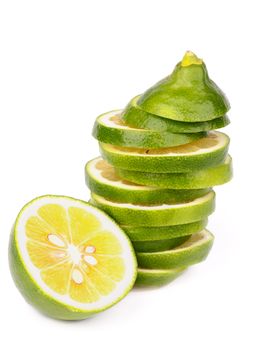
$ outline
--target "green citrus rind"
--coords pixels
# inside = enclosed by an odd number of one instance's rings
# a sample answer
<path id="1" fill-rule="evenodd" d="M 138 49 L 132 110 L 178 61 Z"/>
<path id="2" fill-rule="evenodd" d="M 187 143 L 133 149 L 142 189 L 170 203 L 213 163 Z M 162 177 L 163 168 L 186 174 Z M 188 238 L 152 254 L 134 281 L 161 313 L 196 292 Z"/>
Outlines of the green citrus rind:
<path id="1" fill-rule="evenodd" d="M 209 192 L 209 188 L 205 189 L 189 191 L 191 190 L 181 190 L 163 189 L 155 187 L 144 186 L 135 184 L 132 182 L 125 181 L 116 174 L 115 169 L 100 157 L 98 157 L 88 162 L 85 167 L 85 179 L 87 185 L 91 191 L 111 201 L 138 204 L 145 204 L 179 203 L 189 201 L 199 197 Z M 100 164 L 104 165 L 100 168 Z M 106 169 L 108 173 L 104 173 Z"/>
<path id="2" fill-rule="evenodd" d="M 169 269 L 181 267 L 184 267 L 198 263 L 206 259 L 213 244 L 214 236 L 208 230 L 204 230 L 191 236 L 191 238 L 181 245 L 173 249 L 161 252 L 147 253 L 136 253 L 139 267 L 143 268 L 152 269 Z"/>
<path id="3" fill-rule="evenodd" d="M 157 83 L 141 95 L 138 101 L 138 105 L 147 112 L 166 118 L 187 122 L 202 122 L 218 118 L 226 114 L 231 107 L 225 95 L 220 89 L 209 77 L 206 67 L 204 63 L 184 66 L 180 62 L 176 66 L 173 73 Z"/>
<path id="4" fill-rule="evenodd" d="M 169 284 L 171 282 L 181 275 L 187 268 L 164 269 L 148 269 L 138 268 L 138 273 L 137 278 L 135 284 L 136 287 L 158 287 Z"/>
<path id="5" fill-rule="evenodd" d="M 231 156 L 229 154 L 222 163 L 213 167 L 203 169 L 190 172 L 180 173 L 149 173 L 145 172 L 133 171 L 122 169 L 117 168 L 116 171 L 120 177 L 126 180 L 141 184 L 141 185 L 152 186 L 159 188 L 191 191 L 192 190 L 205 188 L 212 187 L 224 184 L 230 181 L 233 175 L 232 160 Z"/>
<path id="6" fill-rule="evenodd" d="M 231 123 L 227 115 L 208 121 L 200 122 L 185 122 L 177 121 L 161 117 L 147 112 L 143 110 L 138 106 L 137 102 L 140 96 L 140 94 L 132 99 L 123 111 L 121 117 L 125 124 L 133 127 L 151 130 L 155 130 L 158 132 L 186 133 L 204 132 L 208 131 L 222 128 Z"/>
<path id="7" fill-rule="evenodd" d="M 104 220 L 108 220 L 111 225 L 120 229 L 114 221 L 104 213 L 98 209 L 91 206 L 86 202 L 73 198 L 65 196 L 49 195 L 38 197 L 26 204 L 19 213 L 14 224 L 10 237 L 9 246 L 9 263 L 11 274 L 16 286 L 27 302 L 44 314 L 52 318 L 63 320 L 80 320 L 90 317 L 107 309 L 116 304 L 127 295 L 134 285 L 137 274 L 137 263 L 134 250 L 130 241 L 123 231 L 121 230 L 121 234 L 127 242 L 132 262 L 132 279 L 118 298 L 99 308 L 90 310 L 82 309 L 71 305 L 67 302 L 62 301 L 52 295 L 49 291 L 42 288 L 35 279 L 30 268 L 26 265 L 19 242 L 18 235 L 19 235 L 18 226 L 23 217 L 23 213 L 32 205 L 37 201 L 46 198 L 57 199 L 64 199 L 79 203 L 84 206 L 90 207 L 101 215 Z"/>
<path id="8" fill-rule="evenodd" d="M 113 111 L 101 115 L 96 120 L 93 129 L 92 134 L 99 142 L 125 147 L 150 148 L 151 149 L 176 146 L 192 142 L 206 135 L 204 132 L 183 134 L 168 132 L 163 132 L 130 127 L 123 123 L 123 122 L 120 118 L 120 111 Z"/>
<path id="9" fill-rule="evenodd" d="M 118 203 L 109 201 L 104 198 L 93 193 L 90 202 L 91 203 L 104 211 L 109 215 L 117 222 L 121 225 L 147 226 L 147 222 L 149 226 L 168 226 L 188 223 L 204 219 L 214 211 L 215 207 L 215 194 L 212 190 L 205 195 L 187 203 L 175 204 L 166 204 L 149 206 L 145 205 L 135 205 L 127 203 Z"/>
<path id="10" fill-rule="evenodd" d="M 207 136 L 203 138 L 188 144 L 174 147 L 155 150 L 149 150 L 133 148 L 126 148 L 100 143 L 100 150 L 104 159 L 116 168 L 120 168 L 130 170 L 146 172 L 164 173 L 183 172 L 189 172 L 204 168 L 212 167 L 222 162 L 226 156 L 229 145 L 229 137 L 223 133 L 217 132 L 209 132 Z"/>
<path id="11" fill-rule="evenodd" d="M 146 226 L 131 226 L 121 225 L 121 227 L 126 234 L 127 234 L 131 241 L 147 241 L 163 239 L 167 240 L 168 239 L 180 237 L 196 233 L 201 231 L 207 226 L 208 220 L 206 217 L 205 219 L 185 224 L 176 225 L 170 226 L 152 226 L 154 227 Z"/>
<path id="12" fill-rule="evenodd" d="M 169 250 L 174 248 L 182 244 L 189 239 L 191 235 L 187 235 L 189 236 L 183 236 L 169 239 L 165 240 L 161 240 L 141 241 L 132 241 L 133 246 L 135 250 L 135 252 L 155 252 Z"/>

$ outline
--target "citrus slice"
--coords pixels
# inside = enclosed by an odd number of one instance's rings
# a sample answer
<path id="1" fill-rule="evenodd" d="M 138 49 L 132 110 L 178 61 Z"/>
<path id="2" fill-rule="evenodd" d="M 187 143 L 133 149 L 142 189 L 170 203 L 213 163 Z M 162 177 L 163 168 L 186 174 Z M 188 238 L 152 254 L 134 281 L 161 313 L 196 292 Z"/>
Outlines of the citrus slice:
<path id="1" fill-rule="evenodd" d="M 134 284 L 136 276 L 136 258 L 131 244 L 128 238 L 115 222 L 101 211 L 80 200 L 62 196 L 42 196 L 28 203 L 20 212 L 16 220 L 10 241 L 10 267 L 15 283 L 27 301 L 44 313 L 53 318 L 70 320 L 83 319 L 95 314 L 108 308 L 119 301 L 127 294 Z"/>
<path id="2" fill-rule="evenodd" d="M 214 236 L 208 230 L 204 230 L 200 232 L 192 235 L 189 240 L 188 240 L 181 245 L 177 247 L 170 250 L 160 252 L 146 253 L 136 253 L 138 262 L 140 268 L 157 269 L 170 269 L 180 267 L 184 267 L 201 262 L 206 258 L 213 244 Z"/>
<path id="3" fill-rule="evenodd" d="M 131 241 L 147 241 L 163 239 L 167 240 L 173 238 L 175 238 L 188 235 L 193 234 L 202 230 L 206 227 L 208 222 L 207 218 L 202 220 L 185 224 L 169 226 L 152 226 L 154 227 L 146 226 L 131 226 L 121 225 L 121 227 L 126 234 L 127 234 Z"/>
<path id="4" fill-rule="evenodd" d="M 186 268 L 164 269 L 148 269 L 138 268 L 138 272 L 137 279 L 136 278 L 135 286 L 140 287 L 157 287 L 165 285 L 171 282 L 181 275 L 186 269 Z"/>
<path id="5" fill-rule="evenodd" d="M 120 117 L 121 111 L 113 111 L 101 115 L 96 120 L 93 130 L 93 136 L 101 142 L 125 147 L 150 148 L 170 147 L 185 144 L 201 138 L 201 137 L 205 136 L 205 132 L 184 134 L 166 132 L 168 131 L 163 132 L 130 127 L 125 124 Z"/>
<path id="6" fill-rule="evenodd" d="M 182 172 L 192 171 L 217 165 L 223 161 L 227 153 L 229 144 L 229 137 L 225 134 L 218 132 L 209 132 L 207 136 L 198 140 L 192 142 L 188 144 L 174 147 L 151 150 L 147 149 L 129 148 L 124 148 L 107 144 L 100 143 L 100 148 L 103 158 L 115 167 L 131 170 L 147 172 L 163 173 Z"/>
<path id="7" fill-rule="evenodd" d="M 161 240 L 141 241 L 132 241 L 133 246 L 136 252 L 155 252 L 169 250 L 176 247 L 180 245 L 186 241 L 190 238 L 190 234 L 189 236 L 183 236 L 169 239 L 165 240 Z"/>
<path id="8" fill-rule="evenodd" d="M 217 129 L 222 128 L 228 125 L 230 121 L 227 115 L 208 121 L 200 122 L 182 122 L 160 117 L 156 115 L 147 112 L 143 110 L 137 104 L 140 94 L 131 100 L 124 110 L 121 115 L 121 119 L 125 122 L 125 124 L 132 127 L 152 130 L 156 130 L 158 132 L 186 133 L 204 132 Z"/>
<path id="9" fill-rule="evenodd" d="M 192 201 L 186 203 L 176 204 L 148 205 L 139 205 L 128 203 L 118 203 L 107 200 L 102 197 L 92 193 L 91 203 L 100 208 L 116 220 L 119 224 L 124 225 L 146 226 L 147 224 L 150 226 L 166 226 L 189 223 L 191 222 L 198 221 L 205 218 L 213 212 L 215 207 L 215 195 L 214 191 L 210 191 L 209 193 Z"/>
<path id="10" fill-rule="evenodd" d="M 172 74 L 171 74 L 147 90 L 138 100 L 138 105 L 147 112 L 166 118 L 187 122 L 201 122 L 211 120 L 222 116 L 226 114 L 230 108 L 229 102 L 222 91 L 219 88 L 209 77 L 205 64 L 192 53 L 187 52 L 183 59 L 175 68 Z M 190 61 L 190 55 L 194 58 Z"/>
<path id="11" fill-rule="evenodd" d="M 222 163 L 218 165 L 208 168 L 203 169 L 190 172 L 180 173 L 151 173 L 145 172 L 133 171 L 122 169 L 118 169 L 116 170 L 120 177 L 125 179 L 125 181 L 133 181 L 142 185 L 155 186 L 159 188 L 180 190 L 186 190 L 188 195 L 188 190 L 201 189 L 215 186 L 224 184 L 230 181 L 232 177 L 233 173 L 232 166 L 232 159 L 229 154 Z"/>
<path id="12" fill-rule="evenodd" d="M 130 182 L 119 177 L 115 171 L 115 168 L 100 157 L 92 160 L 87 163 L 85 169 L 86 182 L 90 190 L 95 193 L 102 196 L 107 199 L 118 202 L 128 202 L 138 204 L 153 203 L 157 204 L 166 203 L 176 203 L 189 201 L 199 197 L 209 192 L 210 189 L 194 190 L 193 191 L 187 190 L 175 190 L 161 189 L 153 187 L 138 185 L 132 182 Z"/>

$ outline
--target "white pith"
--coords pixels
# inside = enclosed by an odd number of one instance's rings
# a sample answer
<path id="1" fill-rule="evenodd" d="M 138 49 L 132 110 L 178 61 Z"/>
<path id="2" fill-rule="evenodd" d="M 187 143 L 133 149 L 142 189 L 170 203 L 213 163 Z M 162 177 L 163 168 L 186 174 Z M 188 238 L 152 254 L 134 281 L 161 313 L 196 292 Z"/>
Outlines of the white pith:
<path id="1" fill-rule="evenodd" d="M 119 125 L 117 124 L 113 121 L 110 118 L 114 116 L 118 116 L 122 111 L 123 110 L 118 110 L 116 111 L 112 111 L 102 115 L 98 118 L 97 122 L 98 122 L 104 126 L 111 128 L 129 130 L 133 130 L 145 133 L 150 133 L 153 131 L 148 130 L 131 127 L 130 127 L 126 125 Z"/>
<path id="2" fill-rule="evenodd" d="M 126 184 L 121 181 L 112 181 L 102 176 L 102 169 L 98 169 L 97 170 L 96 165 L 99 161 L 104 160 L 100 157 L 94 159 L 88 163 L 87 168 L 90 174 L 99 182 L 109 185 L 117 187 L 120 187 L 128 190 L 145 191 L 151 191 L 149 190 L 155 191 L 156 189 L 152 187 L 139 185 L 140 186 L 137 186 Z"/>
<path id="3" fill-rule="evenodd" d="M 128 151 L 127 148 L 123 149 L 113 145 L 107 144 L 102 144 L 102 148 L 110 153 L 112 153 L 119 154 L 127 156 L 131 156 L 155 158 L 171 157 L 188 156 L 192 157 L 194 155 L 201 154 L 212 153 L 227 146 L 229 140 L 228 136 L 223 133 L 215 131 L 210 131 L 209 134 L 214 135 L 216 135 L 217 143 L 217 144 L 212 146 L 208 148 L 199 148 L 195 151 L 189 152 L 176 153 L 172 152 L 157 154 L 144 153 L 140 153 L 132 151 Z M 181 147 L 183 146 L 185 145 L 181 145 Z M 169 147 L 172 148 L 174 147 Z"/>
<path id="4" fill-rule="evenodd" d="M 128 290 L 134 279 L 136 264 L 133 253 L 129 244 L 129 241 L 120 228 L 107 216 L 103 213 L 95 208 L 80 201 L 70 198 L 55 196 L 45 196 L 37 199 L 25 206 L 18 217 L 15 228 L 15 238 L 18 250 L 25 267 L 27 271 L 38 286 L 41 289 L 52 298 L 66 305 L 74 307 L 84 311 L 98 310 L 106 307 L 112 304 L 122 297 Z M 80 303 L 70 298 L 69 295 L 61 295 L 52 290 L 41 278 L 39 269 L 34 266 L 29 256 L 26 246 L 27 239 L 25 229 L 25 225 L 29 217 L 36 215 L 39 208 L 43 205 L 52 203 L 61 205 L 66 209 L 72 206 L 83 209 L 90 213 L 95 215 L 102 225 L 101 230 L 106 230 L 114 234 L 120 242 L 122 248 L 122 252 L 119 256 L 124 260 L 125 266 L 125 272 L 124 277 L 121 281 L 116 283 L 115 289 L 108 296 L 101 296 L 99 300 L 91 303 Z M 71 277 L 75 282 L 79 283 L 81 280 L 80 270 L 76 272 Z M 72 258 L 76 261 L 78 257 L 77 257 L 73 247 L 69 247 Z M 85 252 L 90 254 L 93 251 L 92 246 L 88 246 Z M 95 261 L 89 257 L 87 262 L 90 264 L 95 265 Z"/>
<path id="5" fill-rule="evenodd" d="M 102 204 L 114 207 L 124 208 L 135 209 L 136 211 L 139 210 L 143 211 L 144 210 L 149 211 L 169 209 L 185 207 L 189 207 L 197 205 L 201 203 L 207 202 L 213 198 L 215 194 L 214 195 L 214 191 L 211 191 L 201 197 L 197 198 L 192 201 L 186 203 L 168 204 L 164 204 L 153 206 L 146 206 L 128 203 L 120 203 L 109 201 L 103 197 L 100 196 L 93 193 L 92 198 L 98 202 L 96 203 L 102 203 Z"/>

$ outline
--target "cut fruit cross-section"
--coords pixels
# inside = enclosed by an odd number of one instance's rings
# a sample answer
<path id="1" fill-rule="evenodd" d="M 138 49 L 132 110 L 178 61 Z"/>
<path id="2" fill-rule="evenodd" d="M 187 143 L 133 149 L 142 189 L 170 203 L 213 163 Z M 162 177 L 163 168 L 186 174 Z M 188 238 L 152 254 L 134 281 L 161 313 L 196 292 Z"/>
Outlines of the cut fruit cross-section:
<path id="1" fill-rule="evenodd" d="M 54 318 L 71 320 L 76 319 L 83 319 L 108 308 L 124 297 L 133 286 L 136 276 L 136 258 L 131 244 L 128 238 L 118 225 L 103 212 L 82 201 L 68 197 L 58 196 L 42 196 L 28 203 L 20 212 L 15 223 L 10 242 L 10 265 L 13 277 L 19 290 L 29 302 L 46 314 Z"/>
<path id="2" fill-rule="evenodd" d="M 150 205 L 135 205 L 128 203 L 117 203 L 109 201 L 102 197 L 92 193 L 91 203 L 103 210 L 117 221 L 120 225 L 146 226 L 147 224 L 150 226 L 166 226 L 184 224 L 205 219 L 209 215 L 214 211 L 215 205 L 215 195 L 214 191 L 211 191 L 203 196 L 186 203 L 174 204 Z"/>
<path id="3" fill-rule="evenodd" d="M 201 190 L 207 190 L 207 188 L 212 187 L 226 183 L 231 180 L 233 172 L 232 167 L 232 159 L 230 155 L 227 155 L 223 162 L 215 166 L 190 172 L 178 173 L 152 173 L 126 170 L 117 168 L 118 175 L 125 181 L 132 181 L 141 185 L 151 186 L 161 190 L 163 189 L 168 191 L 172 190 L 179 191 L 186 191 L 186 193 Z"/>
<path id="4" fill-rule="evenodd" d="M 203 131 L 208 131 L 225 127 L 230 123 L 230 121 L 227 115 L 211 120 L 202 122 L 187 122 L 177 121 L 161 117 L 147 112 L 141 109 L 137 104 L 140 97 L 140 95 L 133 98 L 129 103 L 124 110 L 121 115 L 122 120 L 128 125 L 132 127 L 152 130 L 156 130 L 158 132 L 166 132 L 164 131 L 175 133 L 194 133 Z"/>
<path id="5" fill-rule="evenodd" d="M 139 128 L 130 127 L 124 123 L 120 116 L 121 111 L 113 111 L 101 115 L 96 119 L 93 130 L 93 136 L 98 140 L 103 143 L 111 144 L 124 147 L 152 148 L 170 147 L 188 143 L 201 138 L 207 134 L 203 132 L 189 133 L 183 133 L 161 132 L 153 130 L 147 130 Z"/>
<path id="6" fill-rule="evenodd" d="M 161 173 L 188 172 L 217 165 L 223 161 L 227 153 L 229 144 L 229 138 L 226 134 L 212 131 L 214 132 L 209 132 L 207 136 L 187 144 L 168 148 L 153 149 L 126 148 L 100 143 L 100 150 L 103 157 L 106 160 L 115 167 L 125 169 L 137 171 Z"/>
<path id="7" fill-rule="evenodd" d="M 180 267 L 184 267 L 201 262 L 206 258 L 213 244 L 214 237 L 208 230 L 204 230 L 200 232 L 195 234 L 194 234 L 185 242 L 181 245 L 177 247 L 170 250 L 165 251 L 148 253 L 146 252 L 137 253 L 137 256 L 139 267 L 143 268 L 152 269 L 172 269 Z"/>
<path id="8" fill-rule="evenodd" d="M 177 203 L 189 201 L 199 197 L 209 192 L 210 188 L 198 190 L 180 190 L 164 189 L 139 185 L 120 178 L 117 174 L 114 167 L 101 158 L 100 157 L 87 162 L 85 169 L 86 183 L 91 191 L 112 201 L 123 202 L 128 202 L 136 204 L 145 204 Z"/>
<path id="9" fill-rule="evenodd" d="M 171 282 L 181 275 L 187 268 L 164 269 L 148 269 L 138 268 L 138 272 L 137 279 L 135 285 L 135 286 L 140 287 L 159 287 L 167 284 Z"/>

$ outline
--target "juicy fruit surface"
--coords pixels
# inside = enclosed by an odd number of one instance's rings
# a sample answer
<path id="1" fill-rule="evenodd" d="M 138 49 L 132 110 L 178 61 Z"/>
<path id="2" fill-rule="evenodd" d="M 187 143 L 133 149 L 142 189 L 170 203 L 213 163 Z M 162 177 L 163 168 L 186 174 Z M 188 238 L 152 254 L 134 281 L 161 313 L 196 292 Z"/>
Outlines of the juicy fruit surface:
<path id="1" fill-rule="evenodd" d="M 233 175 L 232 164 L 232 159 L 230 155 L 228 155 L 223 162 L 215 166 L 190 172 L 180 173 L 151 173 L 145 172 L 133 171 L 122 169 L 117 169 L 117 173 L 124 179 L 129 181 L 133 181 L 142 185 L 153 186 L 157 188 L 165 189 L 184 190 L 192 192 L 192 191 L 200 189 L 204 189 L 215 186 L 224 184 L 230 181 Z"/>
<path id="2" fill-rule="evenodd" d="M 228 125 L 230 121 L 227 115 L 208 121 L 200 122 L 183 122 L 169 119 L 158 116 L 147 112 L 141 109 L 137 104 L 140 97 L 140 94 L 131 100 L 124 110 L 121 115 L 122 120 L 128 125 L 132 127 L 154 130 L 158 132 L 164 132 L 164 131 L 176 133 L 188 133 L 203 132 L 212 130 L 222 128 Z"/>
<path id="3" fill-rule="evenodd" d="M 35 286 L 50 298 L 67 307 L 77 308 L 78 318 L 82 317 L 78 311 L 95 313 L 112 305 L 128 292 L 134 283 L 136 271 L 136 263 L 130 242 L 121 229 L 108 217 L 103 213 L 84 202 L 67 197 L 55 196 L 44 196 L 36 199 L 23 208 L 16 221 L 11 249 L 16 249 L 20 259 Z M 12 260 L 14 256 L 11 251 L 11 258 L 12 270 L 14 274 L 17 269 L 18 260 Z M 71 311 L 71 318 L 77 317 Z M 14 275 L 14 280 L 22 277 Z M 46 297 L 45 303 L 49 303 Z M 59 314 L 53 316 L 59 318 Z M 25 289 L 30 286 L 23 286 Z"/>
<path id="4" fill-rule="evenodd" d="M 126 125 L 120 117 L 120 111 L 113 111 L 104 114 L 98 117 L 94 125 L 93 132 L 94 137 L 101 142 L 126 147 L 151 148 L 155 148 L 175 146 L 191 142 L 200 138 L 206 134 L 202 132 L 198 133 L 179 134 L 181 133 L 162 132 L 131 127 Z"/>
<path id="5" fill-rule="evenodd" d="M 140 287 L 159 287 L 167 284 L 171 282 L 181 275 L 187 268 L 163 269 L 165 270 L 159 269 L 148 269 L 138 268 L 138 273 L 136 283 L 135 281 L 135 286 Z"/>
<path id="6" fill-rule="evenodd" d="M 227 153 L 229 144 L 229 137 L 223 133 L 217 132 L 209 132 L 207 136 L 200 139 L 184 145 L 169 148 L 151 149 L 125 148 L 104 144 L 100 144 L 100 149 L 104 159 L 114 166 L 119 168 L 147 172 L 157 172 L 161 173 L 178 172 L 185 172 L 216 165 L 223 161 Z"/>
<path id="7" fill-rule="evenodd" d="M 151 269 L 170 269 L 180 267 L 184 267 L 198 263 L 204 260 L 207 256 L 213 244 L 214 237 L 208 230 L 204 230 L 200 232 L 192 235 L 186 242 L 179 246 L 170 250 L 159 252 L 155 252 L 149 253 L 145 252 L 137 253 L 137 256 L 139 267 Z"/>
<path id="8" fill-rule="evenodd" d="M 188 190 L 179 190 L 161 189 L 154 187 L 143 186 L 127 180 L 123 180 L 117 173 L 119 169 L 116 169 L 100 157 L 87 162 L 85 169 L 86 183 L 91 191 L 110 200 L 118 202 L 125 202 L 137 204 L 146 204 L 177 203 L 186 202 L 199 197 L 209 192 L 209 189 L 195 190 L 192 191 Z"/>

